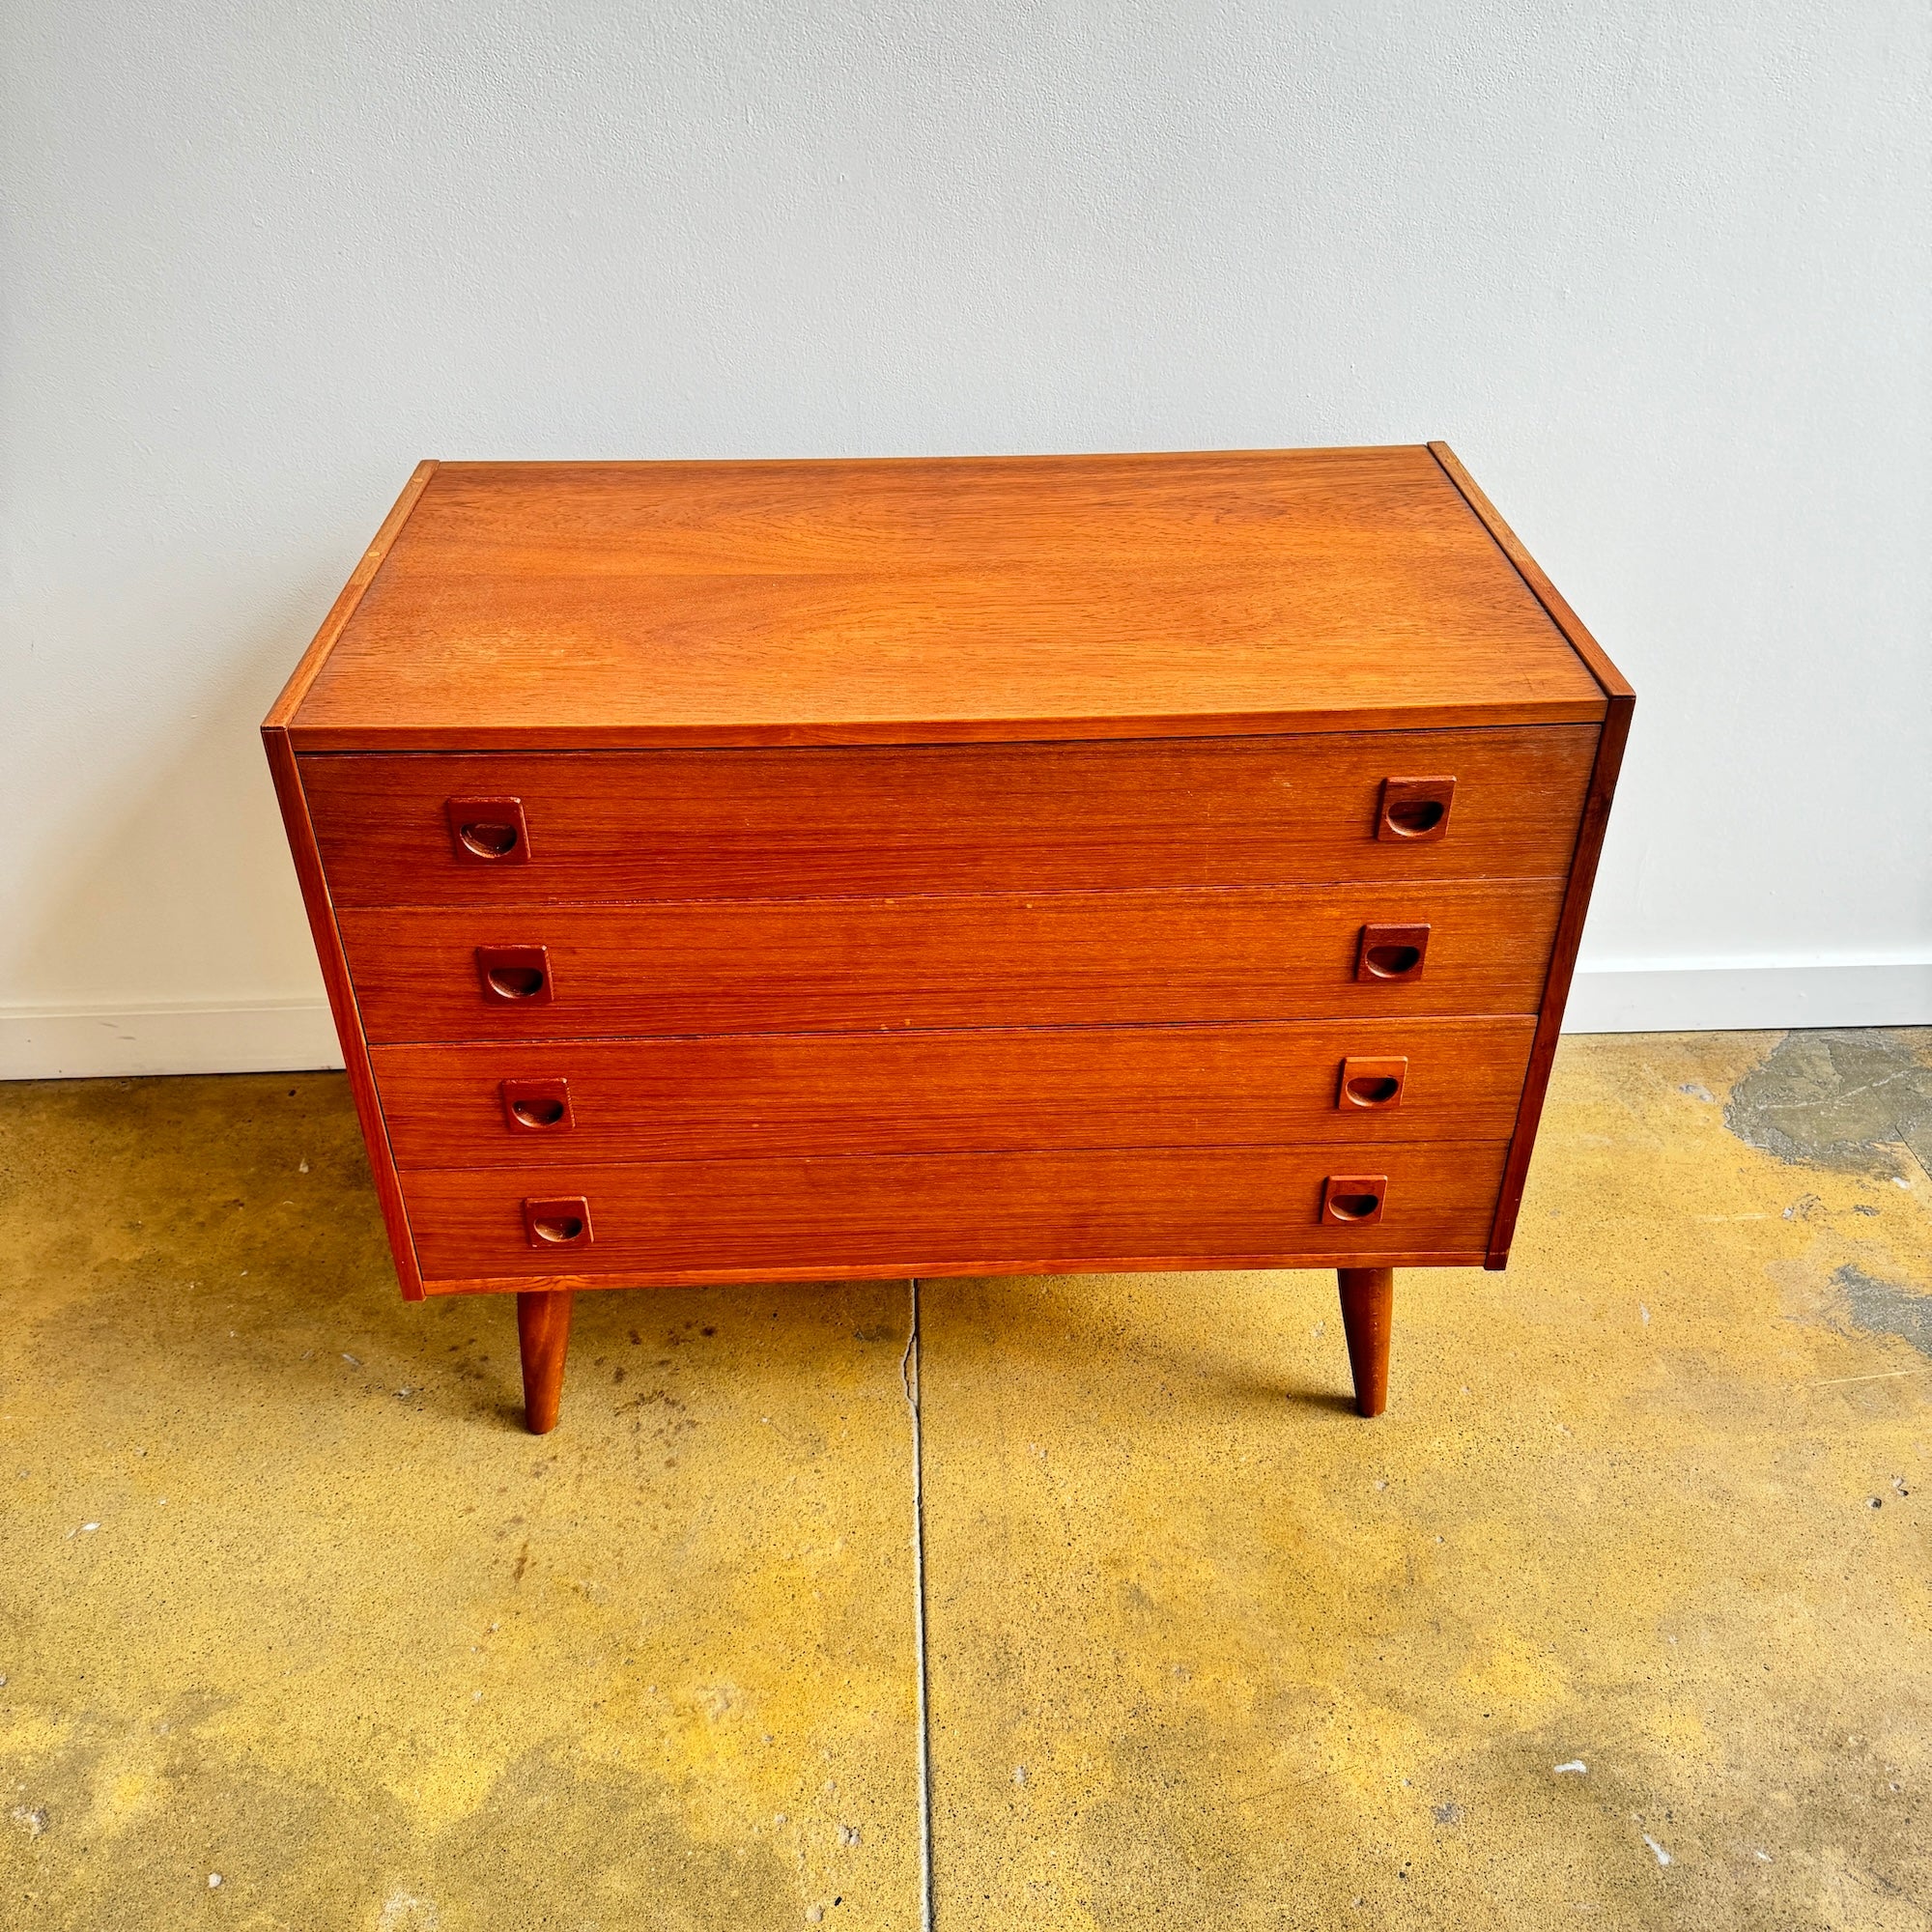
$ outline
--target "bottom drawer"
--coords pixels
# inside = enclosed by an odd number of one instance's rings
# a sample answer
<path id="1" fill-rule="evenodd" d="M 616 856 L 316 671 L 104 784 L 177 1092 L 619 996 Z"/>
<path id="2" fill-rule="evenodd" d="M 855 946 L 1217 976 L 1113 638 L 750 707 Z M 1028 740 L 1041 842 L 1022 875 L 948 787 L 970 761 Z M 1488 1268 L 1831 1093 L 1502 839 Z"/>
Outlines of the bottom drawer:
<path id="1" fill-rule="evenodd" d="M 1482 1264 L 1508 1147 L 1494 1144 L 1043 1151 L 758 1159 L 509 1170 L 420 1170 L 402 1177 L 417 1257 L 429 1293 L 556 1286 L 629 1286 L 779 1278 L 1061 1272 L 1119 1268 Z M 1343 1222 L 1323 1204 L 1330 1179 L 1347 1175 L 1384 1180 L 1371 1219 Z M 578 1240 L 548 1240 L 526 1228 L 526 1202 L 556 1204 L 537 1217 L 554 1237 L 587 1222 Z M 1365 1212 L 1366 1191 L 1356 1188 L 1348 1206 Z"/>

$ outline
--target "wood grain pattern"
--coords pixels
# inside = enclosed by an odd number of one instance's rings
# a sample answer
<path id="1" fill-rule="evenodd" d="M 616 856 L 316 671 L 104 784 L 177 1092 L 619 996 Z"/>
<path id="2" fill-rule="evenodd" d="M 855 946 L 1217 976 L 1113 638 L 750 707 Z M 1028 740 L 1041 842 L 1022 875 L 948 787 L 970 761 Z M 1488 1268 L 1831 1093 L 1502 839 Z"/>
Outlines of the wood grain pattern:
<path id="1" fill-rule="evenodd" d="M 800 1277 L 861 1270 L 880 1275 L 1069 1271 L 1110 1259 L 1186 1255 L 1198 1266 L 1272 1264 L 1263 1258 L 1297 1256 L 1296 1264 L 1375 1265 L 1385 1252 L 1481 1252 L 1507 1150 L 1503 1144 L 1378 1149 L 1389 1183 L 1379 1223 L 1353 1229 L 1321 1222 L 1321 1187 L 1337 1159 L 1332 1150 L 1268 1149 L 1051 1151 L 687 1162 L 539 1170 L 439 1170 L 411 1174 L 408 1191 L 430 1286 L 530 1281 L 557 1268 L 556 1259 L 527 1246 L 520 1204 L 530 1193 L 582 1194 L 597 1224 L 593 1262 L 569 1282 Z"/>
<path id="2" fill-rule="evenodd" d="M 781 744 L 1179 735 L 1600 720 L 1603 693 L 1521 579 L 1470 519 L 1443 469 L 1425 448 L 895 461 L 694 464 L 441 464 L 291 721 L 300 750 Z"/>
<path id="3" fill-rule="evenodd" d="M 1365 1410 L 1384 1387 L 1389 1268 L 1505 1264 L 1632 712 L 1631 689 L 1445 445 L 1415 448 L 898 463 L 421 465 L 271 711 L 264 735 L 404 1293 L 1112 1268 L 1336 1265 Z M 554 1420 L 567 1299 L 525 1301 L 534 1426 Z M 1408 982 L 1353 978 L 1365 925 L 1428 927 L 1426 971 Z M 485 1002 L 477 948 L 541 948 L 552 1003 Z M 459 860 L 450 799 L 493 804 L 477 827 Z M 1402 799 L 1388 781 L 1428 781 L 1447 818 Z M 1380 1104 L 1341 1106 L 1345 1056 Z M 1324 1190 L 1341 1178 L 1350 1220 L 1323 1222 Z"/>
<path id="4" fill-rule="evenodd" d="M 1539 1024 L 1486 1262 L 1491 1270 L 1506 1266 L 1608 819 L 1634 713 L 1634 691 L 1444 442 L 1431 442 L 1429 448 L 1483 526 L 1539 601 L 1605 692 L 1606 706 L 1539 1014 Z"/>
<path id="5" fill-rule="evenodd" d="M 285 729 L 265 724 L 262 735 L 337 1035 L 343 1053 L 352 1094 L 369 1158 L 372 1178 L 404 1298 L 421 1299 L 423 1292 L 407 1212 L 372 1071 L 366 1040 L 320 857 L 301 789 L 297 762 Z"/>
<path id="6" fill-rule="evenodd" d="M 554 1293 L 525 1293 L 518 1295 L 519 1349 L 526 1402 L 526 1425 L 528 1433 L 542 1435 L 554 1430 L 558 1420 L 573 1305 L 573 1294 L 567 1290 Z"/>
<path id="7" fill-rule="evenodd" d="M 1392 1325 L 1394 1272 L 1389 1266 L 1373 1267 L 1345 1267 L 1338 1270 L 1341 1309 L 1358 1413 L 1367 1419 L 1382 1414 L 1386 1409 L 1389 1355 Z"/>
<path id="8" fill-rule="evenodd" d="M 372 1041 L 563 1038 L 630 1035 L 1035 1025 L 1132 1024 L 1535 1011 L 1562 895 L 1562 881 L 1508 881 L 1401 888 L 1332 887 L 986 897 L 664 903 L 612 907 L 553 906 L 519 912 L 409 908 L 347 909 L 338 915 L 363 1021 Z M 1363 922 L 1384 915 L 1432 924 L 1428 971 L 1414 980 L 1355 980 L 1356 952 Z M 478 946 L 546 946 L 553 1000 L 530 1009 L 483 1001 L 473 956 Z"/>
<path id="9" fill-rule="evenodd" d="M 1478 520 L 1507 558 L 1608 698 L 1634 700 L 1634 689 L 1463 467 L 1446 442 L 1431 441 L 1427 447 Z"/>
<path id="10" fill-rule="evenodd" d="M 1564 1015 L 1634 708 L 1633 695 L 1612 694 L 1551 952 L 1550 963 L 1539 1008 L 1538 1024 L 1495 1221 L 1485 1264 L 1494 1270 L 1506 1266 Z"/>
<path id="11" fill-rule="evenodd" d="M 1333 1022 L 1232 1026 L 734 1036 L 521 1044 L 376 1046 L 372 1054 L 389 1135 L 403 1169 L 456 1166 L 548 1167 L 659 1159 L 715 1159 L 773 1154 L 1179 1146 L 1506 1140 L 1514 1122 L 1535 1022 L 1524 1018 Z M 1399 1066 L 1406 1056 L 1399 1106 L 1340 1105 L 1342 1060 L 1355 1055 L 1366 1069 Z M 549 1131 L 511 1122 L 500 1096 L 505 1079 L 546 1095 L 567 1081 L 569 1105 L 552 1100 L 560 1123 Z"/>
<path id="12" fill-rule="evenodd" d="M 287 731 L 316 677 L 358 606 L 439 466 L 433 458 L 419 463 L 323 622 L 265 720 L 264 728 Z"/>
<path id="13" fill-rule="evenodd" d="M 344 906 L 1024 891 L 1445 878 L 1561 876 L 1569 866 L 1598 735 L 1594 725 L 1135 743 L 462 755 L 307 755 L 301 768 L 332 891 Z M 1456 775 L 1457 800 L 1448 837 L 1430 840 L 1378 839 L 1384 781 L 1419 765 Z M 456 851 L 444 807 L 451 796 L 520 799 L 528 843 L 494 865 Z"/>

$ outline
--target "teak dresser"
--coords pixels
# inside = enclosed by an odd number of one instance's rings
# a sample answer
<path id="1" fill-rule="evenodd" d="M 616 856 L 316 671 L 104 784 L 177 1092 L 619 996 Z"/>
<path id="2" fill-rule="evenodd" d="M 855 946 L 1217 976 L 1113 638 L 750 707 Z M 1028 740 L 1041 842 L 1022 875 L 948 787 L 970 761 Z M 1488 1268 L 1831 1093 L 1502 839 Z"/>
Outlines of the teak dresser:
<path id="1" fill-rule="evenodd" d="M 528 1426 L 555 1424 L 573 1291 L 757 1279 L 1336 1266 L 1359 1408 L 1383 1407 L 1394 1267 L 1505 1264 L 1632 707 L 1632 692 L 1448 450 L 1429 447 L 985 460 L 420 465 L 265 724 L 265 738 L 405 1295 L 517 1292 Z"/>

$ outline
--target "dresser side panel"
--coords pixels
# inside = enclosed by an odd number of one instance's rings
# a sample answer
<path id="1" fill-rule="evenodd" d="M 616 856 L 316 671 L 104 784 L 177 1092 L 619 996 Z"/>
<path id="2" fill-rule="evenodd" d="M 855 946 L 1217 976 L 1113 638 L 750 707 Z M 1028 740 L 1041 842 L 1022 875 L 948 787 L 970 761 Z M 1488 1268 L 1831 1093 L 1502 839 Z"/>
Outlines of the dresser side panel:
<path id="1" fill-rule="evenodd" d="M 1633 696 L 1613 694 L 1600 741 L 1574 860 L 1559 917 L 1523 1090 L 1485 1265 L 1495 1270 L 1506 1266 L 1545 1099 L 1634 709 Z"/>
<path id="2" fill-rule="evenodd" d="M 297 759 L 285 729 L 266 724 L 263 739 L 368 1155 L 373 1179 L 403 1294 L 412 1301 L 422 1298 L 424 1291 L 405 1200 L 384 1117 L 359 1011 L 299 778 Z"/>

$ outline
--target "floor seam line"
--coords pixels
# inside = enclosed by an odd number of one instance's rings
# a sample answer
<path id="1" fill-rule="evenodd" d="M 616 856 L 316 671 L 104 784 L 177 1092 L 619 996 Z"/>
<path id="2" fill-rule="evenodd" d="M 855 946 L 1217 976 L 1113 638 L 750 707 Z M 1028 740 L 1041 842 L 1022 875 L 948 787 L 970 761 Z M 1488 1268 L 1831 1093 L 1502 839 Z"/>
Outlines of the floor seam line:
<path id="1" fill-rule="evenodd" d="M 923 1426 L 921 1374 L 920 1280 L 911 1277 L 909 1334 L 901 1364 L 901 1379 L 910 1418 L 913 1522 L 912 1535 L 917 1738 L 918 1809 L 919 1820 L 922 1932 L 934 1932 L 933 1859 L 923 1477 Z"/>

